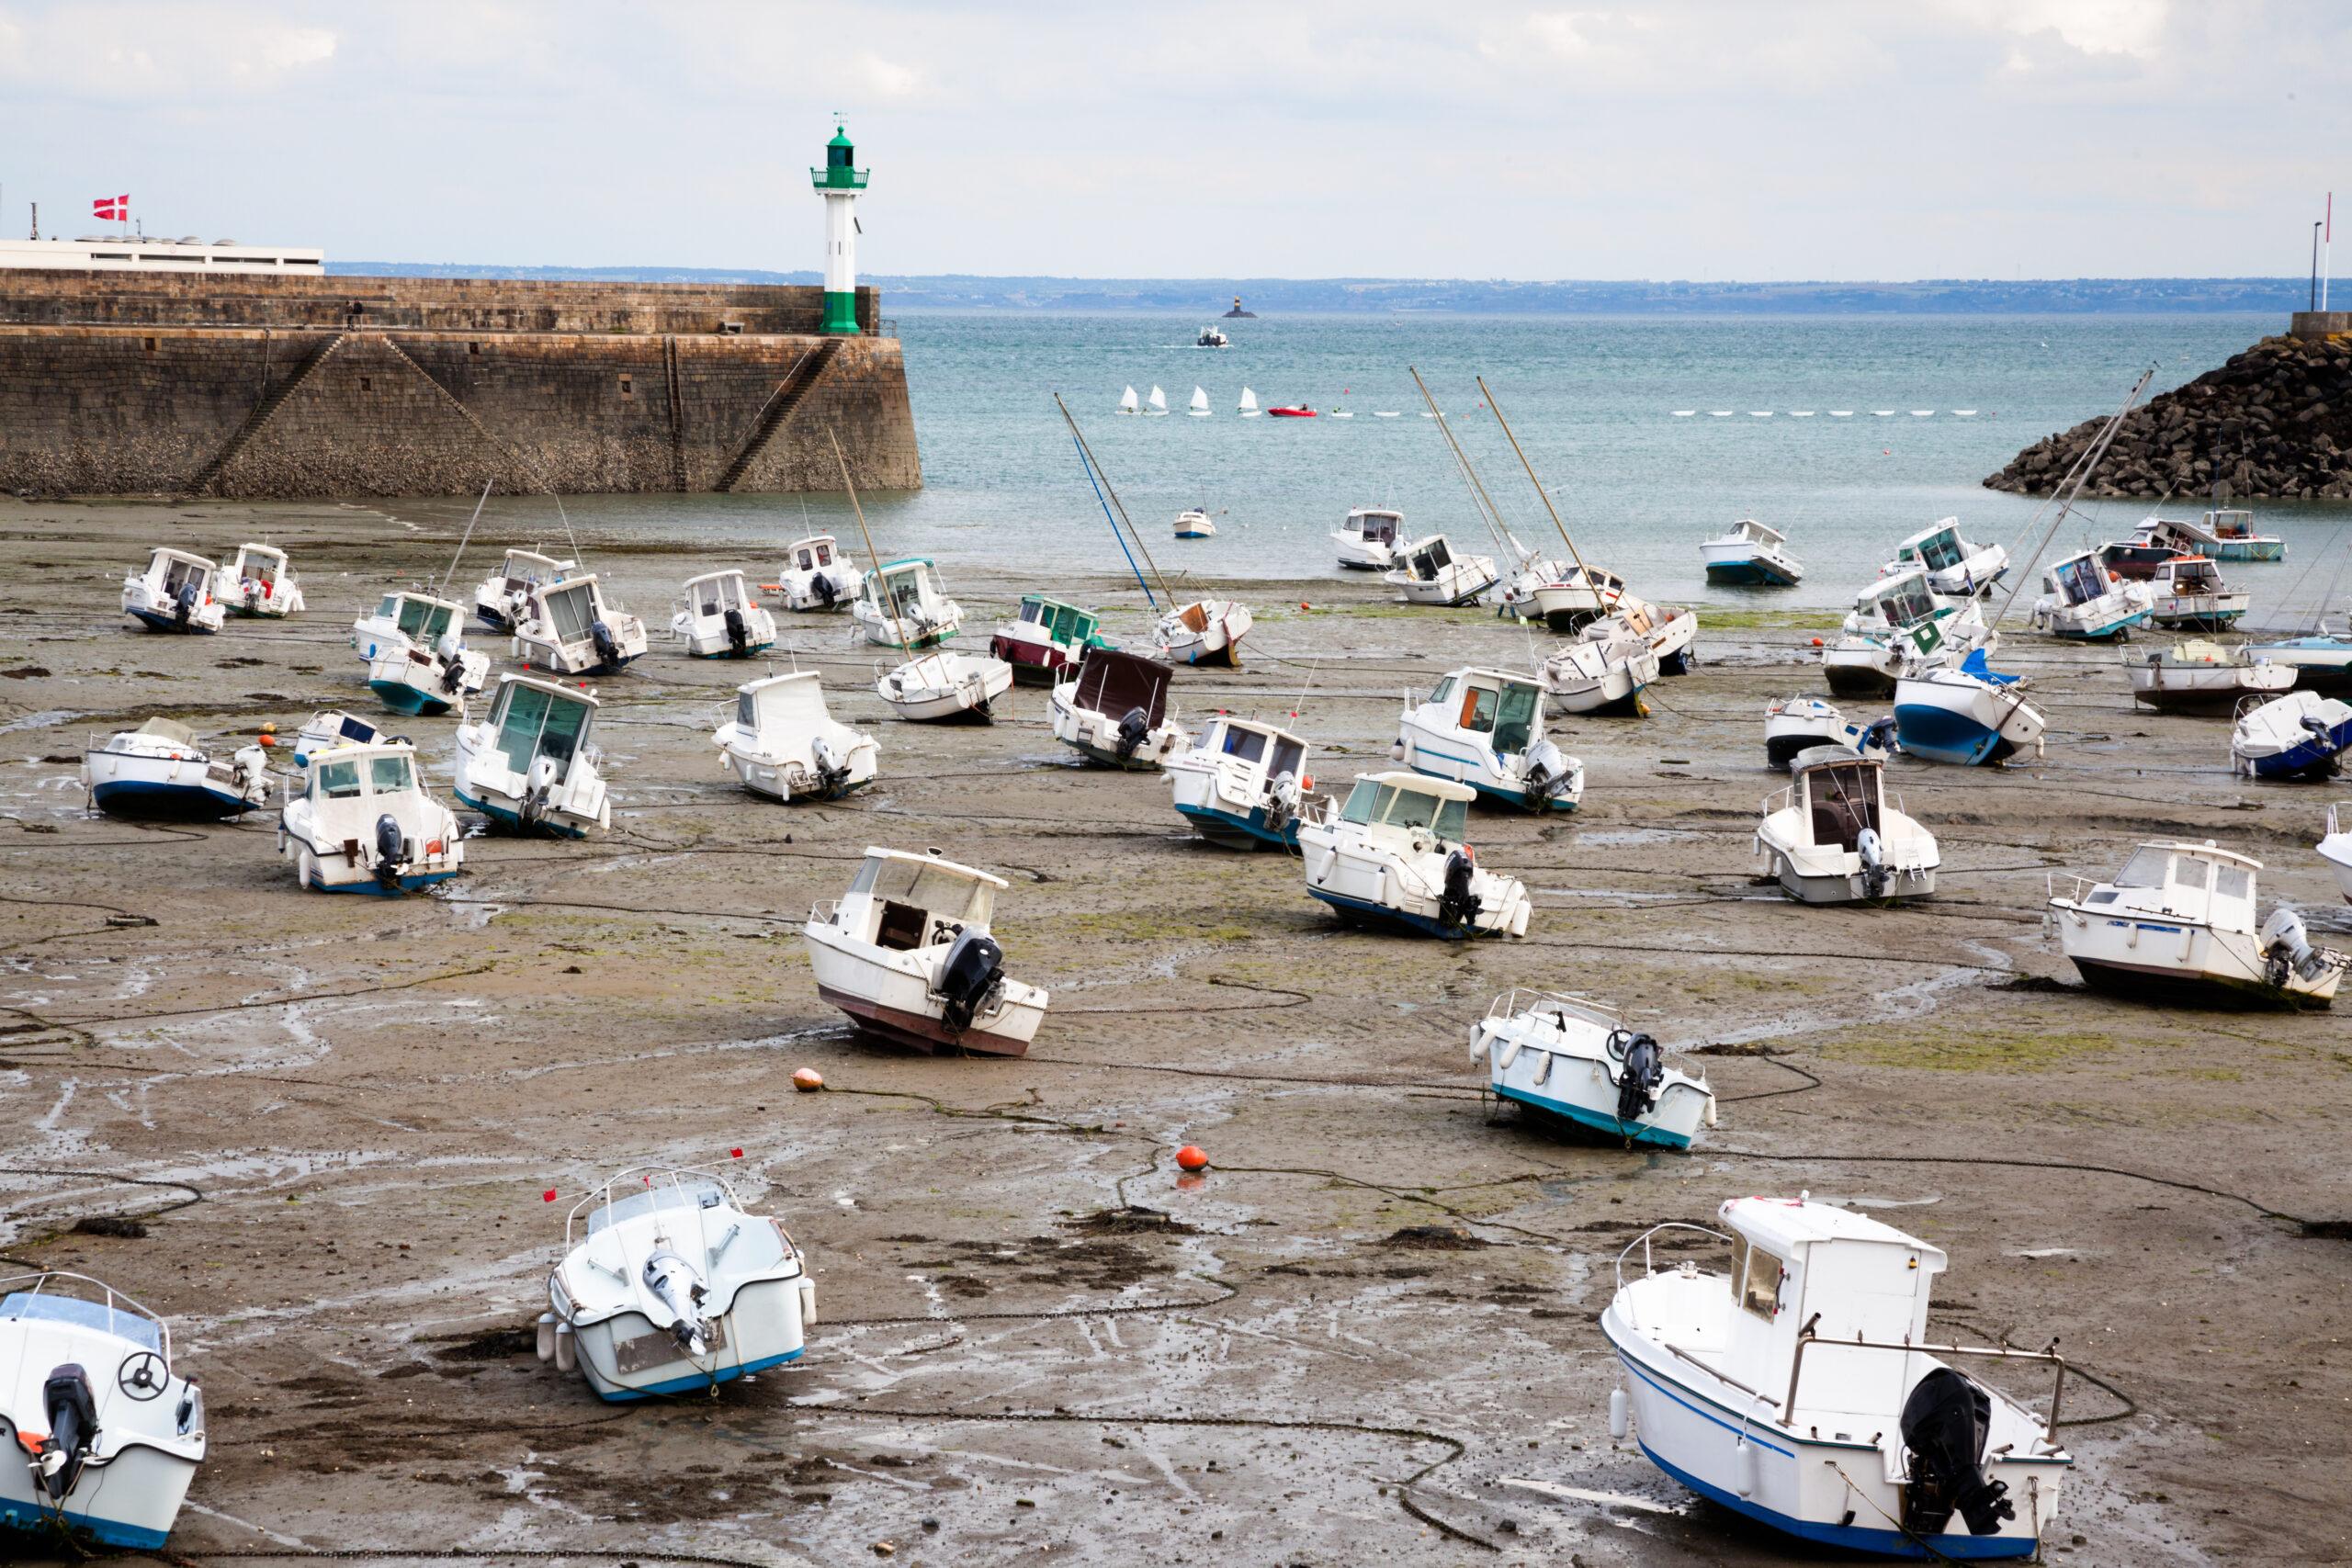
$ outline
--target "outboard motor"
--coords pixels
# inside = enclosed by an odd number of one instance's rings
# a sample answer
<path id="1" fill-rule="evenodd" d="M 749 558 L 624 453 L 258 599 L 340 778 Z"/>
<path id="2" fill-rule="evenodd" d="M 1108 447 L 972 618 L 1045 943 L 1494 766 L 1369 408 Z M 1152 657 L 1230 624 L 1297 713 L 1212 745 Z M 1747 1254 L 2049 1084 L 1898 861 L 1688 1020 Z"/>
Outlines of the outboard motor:
<path id="1" fill-rule="evenodd" d="M 1883 840 L 1875 829 L 1863 828 L 1857 837 L 1856 851 L 1861 863 L 1861 877 L 1866 896 L 1874 898 L 1884 897 L 1894 874 L 1886 863 Z"/>
<path id="2" fill-rule="evenodd" d="M 607 623 L 602 617 L 591 622 L 589 630 L 592 641 L 601 665 L 608 669 L 616 668 L 620 651 L 618 643 Z"/>
<path id="3" fill-rule="evenodd" d="M 951 1035 L 960 1035 L 991 997 L 1002 988 L 1001 945 L 984 932 L 966 931 L 956 939 L 941 969 L 935 989 L 945 1004 L 942 1021 Z"/>
<path id="4" fill-rule="evenodd" d="M 811 757 L 821 794 L 829 797 L 836 795 L 847 781 L 850 771 L 848 763 L 836 760 L 830 747 L 822 737 L 814 737 L 811 741 Z"/>
<path id="5" fill-rule="evenodd" d="M 1286 771 L 1270 781 L 1261 802 L 1262 822 L 1265 830 L 1279 835 L 1298 813 L 1300 802 L 1300 791 L 1297 774 Z"/>
<path id="6" fill-rule="evenodd" d="M 740 608 L 730 607 L 724 612 L 724 621 L 727 637 L 731 653 L 738 658 L 743 657 L 748 650 L 749 632 L 745 619 Z"/>
<path id="7" fill-rule="evenodd" d="M 1634 1121 L 1656 1107 L 1664 1075 L 1663 1051 L 1648 1033 L 1630 1033 L 1622 1030 L 1615 1032 L 1609 1041 L 1611 1055 L 1623 1049 L 1622 1066 L 1618 1085 L 1617 1117 L 1621 1122 Z"/>
<path id="8" fill-rule="evenodd" d="M 1864 729 L 1858 753 L 1866 756 L 1874 751 L 1899 755 L 1901 751 L 1895 717 L 1890 715 L 1873 722 Z"/>
<path id="9" fill-rule="evenodd" d="M 1482 901 L 1473 890 L 1474 862 L 1464 850 L 1455 849 L 1449 852 L 1445 865 L 1443 884 L 1438 908 L 1438 921 L 1441 927 L 1449 931 L 1467 928 L 1474 923 L 1482 908 Z"/>
<path id="10" fill-rule="evenodd" d="M 671 1309 L 676 1320 L 669 1330 L 682 1351 L 694 1358 L 709 1354 L 710 1326 L 700 1312 L 708 1291 L 695 1269 L 686 1259 L 671 1250 L 657 1250 L 647 1258 L 640 1273 L 649 1292 Z"/>
<path id="11" fill-rule="evenodd" d="M 839 589 L 827 573 L 818 572 L 813 574 L 810 582 L 810 589 L 821 605 L 830 609 L 837 601 Z"/>
<path id="12" fill-rule="evenodd" d="M 1922 1537 L 1944 1533 L 1956 1508 L 1962 1514 L 1971 1535 L 1996 1534 L 2003 1521 L 2017 1517 L 2005 1483 L 1986 1479 L 1982 1464 L 1990 1426 L 1991 1399 L 1984 1389 L 1950 1367 L 1939 1367 L 1924 1376 L 1907 1396 L 1900 1417 L 1900 1432 L 1912 1459 L 1912 1478 L 1905 1491 L 1905 1528 Z"/>
<path id="13" fill-rule="evenodd" d="M 174 599 L 174 618 L 175 625 L 185 627 L 189 622 L 198 600 L 198 591 L 193 581 L 182 583 Z"/>
<path id="14" fill-rule="evenodd" d="M 1149 716 L 1144 708 L 1136 707 L 1129 709 L 1119 722 L 1114 753 L 1122 762 L 1132 759 L 1148 736 L 1150 728 Z"/>
<path id="15" fill-rule="evenodd" d="M 546 812 L 558 775 L 558 764 L 553 758 L 540 756 L 534 760 L 527 774 L 523 797 L 519 805 L 519 814 L 522 823 L 526 827 L 536 825 Z"/>
<path id="16" fill-rule="evenodd" d="M 2312 982 L 2324 975 L 2331 961 L 2328 955 L 2312 944 L 2304 922 L 2291 907 L 2282 903 L 2275 908 L 2260 930 L 2266 982 L 2275 988 L 2284 988 L 2291 976 Z"/>
<path id="17" fill-rule="evenodd" d="M 61 1500 L 73 1492 L 98 1434 L 95 1395 L 85 1371 L 77 1363 L 57 1365 L 43 1383 L 43 1404 L 51 1434 L 41 1445 L 36 1459 L 41 1484 L 52 1501 Z"/>
<path id="18" fill-rule="evenodd" d="M 1569 784 L 1572 775 L 1565 757 L 1548 738 L 1539 735 L 1529 742 L 1522 753 L 1522 777 L 1527 804 L 1531 809 L 1542 811 Z"/>
<path id="19" fill-rule="evenodd" d="M 465 673 L 462 661 L 462 644 L 454 633 L 445 633 L 435 648 L 443 667 L 438 685 L 445 694 L 457 694 L 463 682 Z"/>
<path id="20" fill-rule="evenodd" d="M 379 816 L 376 827 L 374 875 L 379 884 L 389 888 L 397 887 L 402 871 L 412 857 L 397 819 L 393 815 L 387 813 Z"/>

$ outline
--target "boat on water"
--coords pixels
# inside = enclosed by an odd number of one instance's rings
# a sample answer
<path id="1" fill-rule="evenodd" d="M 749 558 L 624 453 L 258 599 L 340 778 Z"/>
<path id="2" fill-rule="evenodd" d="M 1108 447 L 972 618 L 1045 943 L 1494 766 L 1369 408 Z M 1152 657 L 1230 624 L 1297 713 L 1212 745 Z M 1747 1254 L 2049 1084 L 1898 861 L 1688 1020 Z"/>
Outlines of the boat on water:
<path id="1" fill-rule="evenodd" d="M 1017 683 L 1050 685 L 1077 662 L 1086 648 L 1113 646 L 1101 634 L 1099 615 L 1067 603 L 1035 593 L 1023 595 L 1014 618 L 997 625 L 989 646 L 990 654 L 1009 664 Z"/>
<path id="2" fill-rule="evenodd" d="M 841 898 L 816 904 L 802 932 L 821 999 L 847 1013 L 854 1030 L 869 1039 L 928 1053 L 949 1051 L 1014 1056 L 1025 1055 L 1048 1008 L 1048 992 L 1008 977 L 990 924 L 994 897 L 1009 886 L 1001 877 L 940 858 L 870 846 L 849 889 Z"/>
<path id="3" fill-rule="evenodd" d="M 706 659 L 747 659 L 773 646 L 777 633 L 773 615 L 759 604 L 741 570 L 729 568 L 687 580 L 673 610 L 671 633 L 691 657 Z"/>
<path id="4" fill-rule="evenodd" d="M 1051 728 L 1056 737 L 1093 763 L 1130 771 L 1156 771 L 1186 742 L 1168 697 L 1172 671 L 1157 661 L 1106 646 L 1085 649 L 1074 674 L 1053 687 L 1049 701 Z"/>
<path id="5" fill-rule="evenodd" d="M 1788 763 L 1792 782 L 1764 801 L 1754 845 L 1787 896 L 1805 905 L 1856 904 L 1882 907 L 1932 894 L 1940 860 L 1936 838 L 1904 811 L 1900 795 L 1890 801 L 1884 785 L 1884 758 L 1830 744 L 1801 751 Z"/>
<path id="6" fill-rule="evenodd" d="M 1434 534 L 1394 547 L 1395 566 L 1384 575 L 1384 581 L 1399 590 L 1402 600 L 1407 604 L 1444 607 L 1473 604 L 1498 581 L 1494 559 L 1487 556 L 1456 556 L 1444 534 Z"/>
<path id="7" fill-rule="evenodd" d="M 1310 405 L 1286 405 L 1269 407 L 1263 412 L 1271 417 L 1290 418 L 1317 418 L 1317 411 Z"/>
<path id="8" fill-rule="evenodd" d="M 1254 391 L 1245 385 L 1240 391 L 1237 412 L 1243 418 L 1258 417 L 1261 412 Z"/>
<path id="9" fill-rule="evenodd" d="M 1856 595 L 1855 607 L 1845 618 L 1841 636 L 1824 650 L 1824 676 L 1833 694 L 1883 696 L 1891 694 L 1898 678 L 1907 671 L 1927 671 L 1973 650 L 1996 646 L 1998 635 L 1986 625 L 1978 598 L 1939 595 L 1929 586 L 1925 568 L 1912 567 L 1880 579 Z"/>
<path id="10" fill-rule="evenodd" d="M 1712 585 L 1782 587 L 1794 586 L 1803 579 L 1803 568 L 1788 552 L 1785 534 L 1753 519 L 1740 519 L 1724 534 L 1702 542 L 1700 550 L 1707 581 Z"/>
<path id="11" fill-rule="evenodd" d="M 605 591 L 596 573 L 572 575 L 534 592 L 514 626 L 513 654 L 528 667 L 546 670 L 560 675 L 616 675 L 647 650 L 647 636 L 643 621 Z"/>
<path id="12" fill-rule="evenodd" d="M 1402 512 L 1385 508 L 1355 508 L 1349 513 L 1341 527 L 1329 535 L 1337 547 L 1337 562 L 1342 569 L 1385 572 L 1395 568 L 1403 525 Z"/>
<path id="13" fill-rule="evenodd" d="M 1140 406 L 1138 395 L 1131 384 L 1125 388 L 1115 412 L 1122 414 L 1132 415 L 1139 413 Z"/>
<path id="14" fill-rule="evenodd" d="M 2346 903 L 2352 905 L 2352 829 L 2340 823 L 2337 806 L 2330 805 L 2325 821 L 2325 831 L 2316 847 L 2316 852 L 2329 865 Z"/>
<path id="15" fill-rule="evenodd" d="M 456 733 L 455 793 L 460 803 L 485 815 L 494 827 L 537 835 L 576 838 L 610 828 L 611 803 L 601 771 L 602 751 L 591 742 L 594 716 L 599 705 L 593 690 L 536 676 L 502 673 L 492 709 L 483 722 L 462 724 Z"/>
<path id="16" fill-rule="evenodd" d="M 2248 591 L 2228 587 L 2216 563 L 2197 556 L 2175 556 L 2158 563 L 2149 581 L 2154 596 L 2153 619 L 2157 626 L 2173 629 L 2215 632 L 2227 630 L 2243 617 L 2251 604 Z"/>
<path id="17" fill-rule="evenodd" d="M 2097 552 L 2101 568 L 2123 578 L 2144 581 L 2154 579 L 2162 564 L 2183 556 L 2199 557 L 2197 541 L 2169 520 L 2154 517 L 2146 519 L 2126 538 L 2100 544 Z"/>
<path id="18" fill-rule="evenodd" d="M 1818 1549 L 1961 1561 L 2037 1558 L 2054 1524 L 2072 1457 L 2052 1437 L 2064 1391 L 2065 1362 L 2055 1352 L 1936 1343 L 1927 1332 L 1931 1296 L 1949 1263 L 1945 1252 L 1866 1215 L 1801 1194 L 1796 1201 L 1746 1196 L 1720 1205 L 1721 1230 L 1674 1223 L 1650 1228 L 1619 1254 L 1614 1292 L 1600 1323 L 1623 1371 L 1609 1404 L 1611 1437 L 1634 1436 L 1644 1454 L 1668 1476 L 1702 1496 Z M 2049 1367 L 2054 1378 L 2047 1417 L 1951 1364 L 1976 1360 Z M 1702 1269 L 1686 1244 L 1697 1235 L 1728 1249 L 1722 1272 Z"/>
<path id="19" fill-rule="evenodd" d="M 132 1551 L 162 1551 L 208 1448 L 205 1403 L 198 1385 L 175 1369 L 171 1328 L 153 1311 L 88 1275 L 36 1269 L 0 1278 L 0 1364 L 11 1369 L 0 1382 L 0 1423 L 6 1427 L 15 1461 L 0 1464 L 0 1559 L 45 1558 L 59 1549 L 83 1558 L 86 1545 Z"/>
<path id="20" fill-rule="evenodd" d="M 786 803 L 807 799 L 837 800 L 873 780 L 878 769 L 878 747 L 875 739 L 832 718 L 825 703 L 820 674 L 812 671 L 775 675 L 739 686 L 734 716 L 712 735 L 723 768 L 753 795 Z"/>
<path id="21" fill-rule="evenodd" d="M 494 630 L 514 632 L 537 592 L 578 572 L 578 562 L 568 559 L 560 560 L 537 551 L 511 547 L 505 551 L 501 565 L 475 588 L 474 601 L 476 615 Z"/>
<path id="22" fill-rule="evenodd" d="M 620 1170 L 577 1201 L 565 1220 L 565 1255 L 547 1279 L 549 1311 L 538 1320 L 537 1356 L 561 1372 L 578 1371 L 599 1397 L 613 1404 L 705 1391 L 800 1359 L 814 1315 L 814 1290 L 805 1258 L 779 1221 L 752 1212 L 729 1183 L 713 1171 L 651 1164 Z"/>
<path id="23" fill-rule="evenodd" d="M 1192 507 L 1180 512 L 1174 519 L 1173 535 L 1178 539 L 1206 538 L 1216 536 L 1216 530 L 1209 512 L 1205 507 Z"/>
<path id="24" fill-rule="evenodd" d="M 351 644 L 368 666 L 368 685 L 389 711 L 413 716 L 436 716 L 459 705 L 484 687 L 490 668 L 489 655 L 463 648 L 463 609 L 457 604 L 418 590 L 395 590 L 385 594 L 374 610 L 353 623 Z"/>
<path id="25" fill-rule="evenodd" d="M 2222 508 L 2206 511 L 2197 523 L 2173 520 L 2171 525 L 2197 547 L 2195 552 L 2218 561 L 2276 561 L 2287 558 L 2286 544 L 2280 536 L 2262 534 L 2256 527 L 2252 510 Z"/>
<path id="26" fill-rule="evenodd" d="M 2342 771 L 2344 752 L 2352 746 L 2352 706 L 2339 700 L 2301 691 L 2267 699 L 2249 696 L 2237 707 L 2231 742 L 2232 771 L 2234 774 L 2273 781 L 2319 781 L 2333 778 Z"/>
<path id="27" fill-rule="evenodd" d="M 2041 715 L 2023 700 L 2022 677 L 1991 671 L 1980 648 L 1956 668 L 1944 667 L 1902 676 L 1895 683 L 1894 715 L 1898 746 L 1905 754 L 1957 765 L 1997 764 L 2030 749 L 2038 758 L 2042 753 L 2046 726 Z"/>
<path id="28" fill-rule="evenodd" d="M 1299 824 L 1298 840 L 1309 895 L 1331 907 L 1343 922 L 1450 940 L 1495 935 L 1524 936 L 1532 907 L 1523 884 L 1480 868 L 1466 840 L 1467 805 L 1477 793 L 1466 784 L 1396 770 L 1358 776 L 1344 805 L 1329 795 L 1310 807 Z"/>
<path id="29" fill-rule="evenodd" d="M 1648 712 L 1642 694 L 1660 677 L 1660 661 L 1649 640 L 1611 623 L 1588 624 L 1584 632 L 1546 657 L 1541 671 L 1542 683 L 1552 709 L 1564 714 L 1600 716 L 1644 716 Z"/>
<path id="30" fill-rule="evenodd" d="M 2274 696 L 2295 685 L 2299 674 L 2293 666 L 2250 655 L 2246 648 L 2229 648 L 2203 638 L 2191 638 L 2136 660 L 2126 657 L 2124 668 L 2132 687 L 2133 702 L 2165 711 L 2228 711 L 2247 695 Z"/>
<path id="31" fill-rule="evenodd" d="M 2132 1000 L 2199 1006 L 2329 1007 L 2352 956 L 2315 946 L 2296 911 L 2281 902 L 2257 928 L 2256 920 L 2259 861 L 2205 841 L 2152 840 L 2140 845 L 2110 882 L 2077 876 L 2068 896 L 2056 896 L 2053 878 L 2044 924 L 2056 927 L 2062 951 L 2091 987 Z"/>
<path id="32" fill-rule="evenodd" d="M 2085 550 L 2055 563 L 2043 573 L 2046 592 L 2036 603 L 2030 620 L 2031 627 L 2067 639 L 2129 641 L 2132 627 L 2144 626 L 2153 615 L 2154 596 L 2146 583 L 2120 578 L 2100 567 L 2096 551 Z"/>
<path id="33" fill-rule="evenodd" d="M 1934 592 L 1950 598 L 1975 598 L 1988 593 L 2007 570 L 2010 563 L 2007 550 L 1998 544 L 1973 544 L 1961 534 L 1956 517 L 1947 517 L 1901 541 L 1894 559 L 1883 566 L 1882 575 L 1892 575 L 1917 569 L 1926 574 L 1928 587 Z"/>
<path id="34" fill-rule="evenodd" d="M 1228 346 L 1228 337 L 1222 330 L 1213 324 L 1203 327 L 1195 340 L 1194 346 L 1204 348 L 1224 348 Z"/>
<path id="35" fill-rule="evenodd" d="M 121 598 L 122 610 L 148 630 L 169 633 L 209 635 L 218 633 L 224 622 L 226 611 L 214 591 L 220 576 L 217 565 L 209 559 L 168 547 L 154 547 L 145 569 L 124 579 Z"/>
<path id="36" fill-rule="evenodd" d="M 1297 819 L 1314 784 L 1305 769 L 1310 743 L 1275 725 L 1226 714 L 1212 718 L 1195 745 L 1169 758 L 1163 766 L 1171 784 L 1174 807 L 1204 841 L 1226 848 L 1250 850 L 1265 844 L 1291 850 L 1297 845 Z"/>
<path id="37" fill-rule="evenodd" d="M 1891 716 L 1863 726 L 1848 719 L 1837 706 L 1817 696 L 1773 698 L 1766 709 L 1766 748 L 1769 763 L 1776 769 L 1787 769 L 1801 753 L 1819 748 L 1838 748 L 1853 756 L 1883 758 L 1889 754 L 1894 740 L 1894 723 Z"/>
<path id="38" fill-rule="evenodd" d="M 367 742 L 347 742 L 309 751 L 300 786 L 282 810 L 276 838 L 277 851 L 296 871 L 299 885 L 309 890 L 393 896 L 422 891 L 457 875 L 463 865 L 462 838 L 455 814 L 425 790 L 409 741 L 379 738 Z"/>
<path id="39" fill-rule="evenodd" d="M 918 650 L 942 644 L 957 634 L 962 623 L 961 606 L 945 595 L 933 563 L 929 558 L 906 558 L 888 563 L 865 576 L 853 608 L 854 623 L 871 645 Z"/>
<path id="40" fill-rule="evenodd" d="M 252 618 L 285 618 L 301 612 L 306 607 L 303 593 L 284 550 L 261 543 L 242 543 L 220 581 L 224 603 L 232 613 Z"/>
<path id="41" fill-rule="evenodd" d="M 101 746 L 85 746 L 79 773 L 86 794 L 100 811 L 119 817 L 195 821 L 226 819 L 266 807 L 272 792 L 266 750 L 250 743 L 223 759 L 202 746 L 185 724 L 168 718 L 151 717 L 135 729 L 115 733 Z"/>
<path id="42" fill-rule="evenodd" d="M 1255 624 L 1252 613 L 1238 602 L 1222 599 L 1204 599 L 1182 605 L 1162 615 L 1154 626 L 1154 643 L 1173 664 L 1239 669 L 1239 643 Z"/>
<path id="43" fill-rule="evenodd" d="M 2298 687 L 2336 694 L 2352 694 L 2352 626 L 2341 634 L 2330 634 L 2322 626 L 2307 635 L 2249 642 L 2245 649 L 2247 655 L 2293 666 L 2298 671 Z"/>
<path id="44" fill-rule="evenodd" d="M 1533 812 L 1573 812 L 1579 805 L 1584 781 L 1583 763 L 1564 754 L 1544 731 L 1544 686 L 1537 677 L 1478 667 L 1464 667 L 1445 674 L 1425 700 L 1407 694 L 1392 757 L 1419 773 L 1468 785 L 1481 796 Z"/>
<path id="45" fill-rule="evenodd" d="M 821 534 L 801 538 L 788 547 L 777 586 L 787 610 L 795 612 L 826 612 L 850 606 L 860 595 L 865 573 L 843 557 L 834 535 Z"/>
<path id="46" fill-rule="evenodd" d="M 1192 417 L 1210 417 L 1212 413 L 1207 395 L 1203 388 L 1196 385 L 1189 403 L 1187 412 Z"/>
<path id="47" fill-rule="evenodd" d="M 1469 1059 L 1487 1071 L 1487 1092 L 1627 1145 L 1689 1149 L 1701 1125 L 1714 1123 L 1715 1100 L 1705 1077 L 1680 1069 L 1654 1037 L 1629 1028 L 1621 1010 L 1581 995 L 1516 987 L 1496 998 L 1471 1034 Z"/>
<path id="48" fill-rule="evenodd" d="M 1169 412 L 1165 394 L 1162 389 L 1155 383 L 1146 400 L 1144 412 L 1150 416 L 1164 416 Z"/>

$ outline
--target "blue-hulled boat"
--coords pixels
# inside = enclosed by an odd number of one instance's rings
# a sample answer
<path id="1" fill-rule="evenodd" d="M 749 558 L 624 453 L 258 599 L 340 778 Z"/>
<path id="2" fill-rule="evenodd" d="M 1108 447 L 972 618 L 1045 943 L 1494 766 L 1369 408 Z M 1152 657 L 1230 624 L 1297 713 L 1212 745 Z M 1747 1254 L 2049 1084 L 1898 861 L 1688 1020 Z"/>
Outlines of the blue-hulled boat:
<path id="1" fill-rule="evenodd" d="M 1298 813 L 1313 781 L 1305 772 L 1308 742 L 1272 725 L 1223 715 L 1212 719 L 1194 747 L 1167 761 L 1163 767 L 1171 783 L 1175 807 L 1204 840 L 1223 847 L 1248 850 L 1265 845 L 1292 850 L 1297 846 Z"/>
<path id="2" fill-rule="evenodd" d="M 1962 766 L 1997 763 L 2025 750 L 2041 750 L 2045 728 L 2041 716 L 2024 702 L 2018 691 L 2021 677 L 1989 671 L 1983 649 L 1973 651 L 1958 669 L 1941 669 L 1897 680 L 1894 713 L 1899 747 L 1905 754 Z"/>
<path id="3" fill-rule="evenodd" d="M 2334 777 L 2341 771 L 2344 753 L 2352 747 L 2352 705 L 2299 689 L 2267 701 L 2245 705 L 2233 726 L 2232 742 L 2233 771 L 2245 776 L 2278 781 L 2312 781 Z"/>
<path id="4" fill-rule="evenodd" d="M 1707 581 L 1711 585 L 1784 587 L 1796 585 L 1804 575 L 1802 567 L 1786 550 L 1786 535 L 1754 519 L 1741 519 L 1724 535 L 1702 542 L 1700 547 Z"/>

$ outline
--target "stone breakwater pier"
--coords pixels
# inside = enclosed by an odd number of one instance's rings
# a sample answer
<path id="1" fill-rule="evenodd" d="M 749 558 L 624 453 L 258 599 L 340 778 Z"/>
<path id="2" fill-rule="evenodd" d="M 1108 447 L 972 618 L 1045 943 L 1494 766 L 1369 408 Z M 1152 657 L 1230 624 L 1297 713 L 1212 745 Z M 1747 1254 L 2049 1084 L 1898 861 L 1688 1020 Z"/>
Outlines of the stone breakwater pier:
<path id="1" fill-rule="evenodd" d="M 476 493 L 487 480 L 503 492 L 787 491 L 840 489 L 827 431 L 836 433 L 862 489 L 917 489 L 922 478 L 900 346 L 870 288 L 855 289 L 856 332 L 823 332 L 825 296 L 814 287 L 650 285 L 358 276 L 238 276 L 28 269 L 0 272 L 0 491 L 45 495 L 156 493 L 253 498 Z"/>

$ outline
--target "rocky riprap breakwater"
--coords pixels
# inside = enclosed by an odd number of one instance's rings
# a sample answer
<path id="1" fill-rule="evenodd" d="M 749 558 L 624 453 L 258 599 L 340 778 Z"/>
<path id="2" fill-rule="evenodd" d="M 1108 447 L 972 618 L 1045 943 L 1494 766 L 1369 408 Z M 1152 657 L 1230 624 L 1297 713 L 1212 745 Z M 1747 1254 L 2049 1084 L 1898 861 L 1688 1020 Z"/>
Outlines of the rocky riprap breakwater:
<path id="1" fill-rule="evenodd" d="M 2151 400 L 2127 416 L 2085 493 L 2107 497 L 2206 496 L 2224 485 L 2236 499 L 2352 499 L 2352 336 L 2307 339 L 2270 337 L 2192 381 Z M 2021 493 L 2045 493 L 2056 488 L 2109 422 L 2104 415 L 2042 439 L 1982 482 L 1989 489 Z"/>

